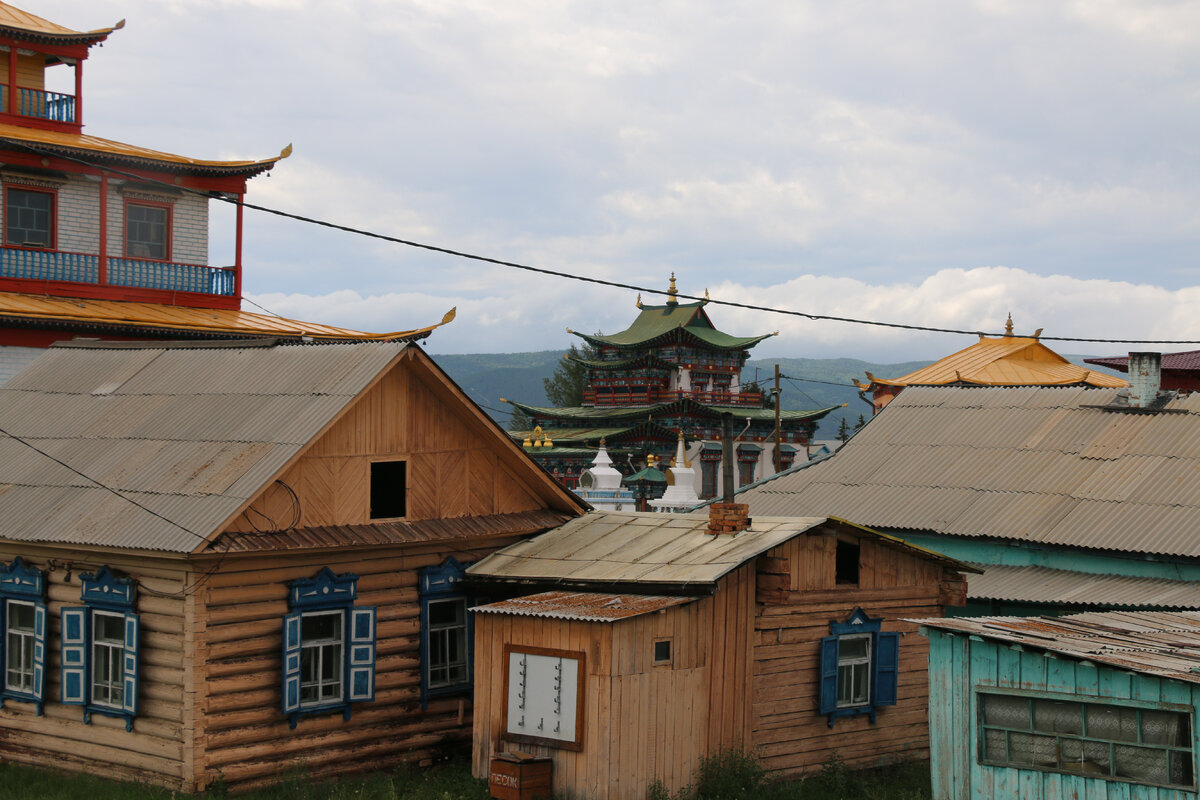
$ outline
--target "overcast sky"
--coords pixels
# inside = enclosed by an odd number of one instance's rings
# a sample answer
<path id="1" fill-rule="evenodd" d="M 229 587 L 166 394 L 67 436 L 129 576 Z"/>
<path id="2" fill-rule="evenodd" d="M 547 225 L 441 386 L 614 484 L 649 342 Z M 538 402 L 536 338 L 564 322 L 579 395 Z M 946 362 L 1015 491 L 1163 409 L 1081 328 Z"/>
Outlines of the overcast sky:
<path id="1" fill-rule="evenodd" d="M 1200 339 L 1200 3 L 1142 0 L 923 2 L 531 2 L 527 0 L 25 0 L 23 7 L 73 29 L 90 29 L 128 20 L 85 64 L 85 130 L 92 134 L 199 158 L 258 158 L 294 143 L 294 155 L 250 183 L 249 202 L 491 257 L 664 289 L 673 270 L 682 292 L 817 313 L 997 332 L 1011 310 L 1019 331 L 1085 337 Z M 564 329 L 616 332 L 633 319 L 635 294 L 417 251 L 247 211 L 245 292 L 279 315 L 381 332 L 423 326 L 457 305 L 459 317 L 427 342 L 430 352 L 495 352 L 560 348 L 575 340 Z M 848 356 L 880 361 L 934 358 L 974 341 L 713 307 L 716 325 L 737 335 L 782 331 L 753 351 L 756 356 Z M 232 214 L 214 207 L 213 263 L 229 263 Z M 1118 353 L 1147 346 L 1050 344 L 1063 353 Z"/>

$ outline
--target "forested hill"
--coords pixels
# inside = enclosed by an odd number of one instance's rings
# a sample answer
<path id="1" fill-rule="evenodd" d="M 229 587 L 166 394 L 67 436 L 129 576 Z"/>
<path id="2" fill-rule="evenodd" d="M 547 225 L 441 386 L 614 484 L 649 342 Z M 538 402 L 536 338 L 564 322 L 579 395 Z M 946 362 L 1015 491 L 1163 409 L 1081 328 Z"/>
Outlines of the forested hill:
<path id="1" fill-rule="evenodd" d="M 782 382 L 782 408 L 794 410 L 820 408 L 847 403 L 823 419 L 818 429 L 817 439 L 833 439 L 843 417 L 852 428 L 860 416 L 870 418 L 871 409 L 851 383 L 855 380 L 864 381 L 867 370 L 880 377 L 899 377 L 931 363 L 923 361 L 883 364 L 843 358 L 822 359 L 782 358 L 778 359 L 750 359 L 743 374 L 742 383 L 758 382 L 765 390 L 772 384 L 774 366 L 777 361 L 785 378 Z M 475 401 L 506 427 L 509 419 L 508 406 L 499 400 L 503 397 L 535 405 L 547 405 L 543 384 L 562 360 L 563 350 L 494 354 L 434 355 L 435 360 Z M 1084 356 L 1067 356 L 1077 364 Z"/>

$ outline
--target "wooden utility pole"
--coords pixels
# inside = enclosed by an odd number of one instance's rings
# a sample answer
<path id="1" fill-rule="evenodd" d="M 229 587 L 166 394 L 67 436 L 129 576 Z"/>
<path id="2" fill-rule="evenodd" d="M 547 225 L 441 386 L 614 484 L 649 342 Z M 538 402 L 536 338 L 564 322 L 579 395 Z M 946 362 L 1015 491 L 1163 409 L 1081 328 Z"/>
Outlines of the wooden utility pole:
<path id="1" fill-rule="evenodd" d="M 780 404 L 781 393 L 780 382 L 781 378 L 780 367 L 777 362 L 774 366 L 774 387 L 773 392 L 775 417 L 774 446 L 773 460 L 775 473 L 781 472 L 781 427 Z"/>

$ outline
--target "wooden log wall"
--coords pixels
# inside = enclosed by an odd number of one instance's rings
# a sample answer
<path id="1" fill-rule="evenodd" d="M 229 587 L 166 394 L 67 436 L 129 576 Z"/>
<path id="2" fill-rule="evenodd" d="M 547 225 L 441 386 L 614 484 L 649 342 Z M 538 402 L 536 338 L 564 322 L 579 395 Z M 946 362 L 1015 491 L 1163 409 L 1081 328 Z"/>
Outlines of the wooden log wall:
<path id="1" fill-rule="evenodd" d="M 230 786 L 245 787 L 270 782 L 290 766 L 301 764 L 311 776 L 325 777 L 348 772 L 385 769 L 406 761 L 427 765 L 440 749 L 471 739 L 471 695 L 432 700 L 425 711 L 420 706 L 418 570 L 440 564 L 450 555 L 467 564 L 517 540 L 510 538 L 472 541 L 469 549 L 451 549 L 433 544 L 322 553 L 273 553 L 225 558 L 218 573 L 208 582 L 198 602 L 196 632 L 200 669 L 195 677 L 198 715 L 203 721 L 196 757 L 200 785 L 207 785 L 221 775 Z M 281 710 L 281 625 L 287 606 L 288 581 L 312 577 L 326 565 L 338 574 L 349 572 L 359 575 L 357 604 L 378 606 L 375 702 L 355 704 L 350 722 L 337 713 L 302 717 L 294 731 Z"/>
<path id="2" fill-rule="evenodd" d="M 835 584 L 835 533 L 814 533 L 774 549 L 759 561 L 759 611 L 754 623 L 753 744 L 758 747 L 772 775 L 783 778 L 811 772 L 835 758 L 852 767 L 928 757 L 928 643 L 915 626 L 900 619 L 943 616 L 943 582 L 956 586 L 962 578 L 933 562 L 881 544 L 866 535 L 860 538 L 859 585 L 851 586 Z M 825 716 L 818 713 L 820 639 L 830 634 L 829 623 L 844 621 L 857 606 L 873 618 L 882 617 L 884 631 L 901 631 L 897 704 L 880 708 L 874 725 L 866 715 L 838 718 L 831 729 Z"/>
<path id="3" fill-rule="evenodd" d="M 353 407 L 320 436 L 292 467 L 229 527 L 231 531 L 252 532 L 256 530 L 329 525 L 368 524 L 370 519 L 370 462 L 377 460 L 406 460 L 407 519 L 414 520 L 510 513 L 546 507 L 546 503 L 510 461 L 521 454 L 504 452 L 460 401 L 451 402 L 439 393 L 440 389 L 403 361 L 356 401 Z"/>
<path id="4" fill-rule="evenodd" d="M 146 782 L 178 789 L 189 786 L 194 772 L 193 753 L 184 747 L 196 723 L 188 689 L 188 604 L 182 590 L 193 581 L 182 559 L 150 556 L 143 557 L 10 544 L 0 551 L 0 559 L 7 563 L 17 556 L 46 573 L 48 610 L 44 716 L 38 717 L 35 704 L 6 700 L 0 714 L 0 758 L 36 766 L 72 770 L 110 778 Z M 131 731 L 125 731 L 125 720 L 94 714 L 85 726 L 82 706 L 60 704 L 61 608 L 82 605 L 80 572 L 93 572 L 106 565 L 135 579 L 138 589 L 136 609 L 140 616 L 140 711 Z"/>
<path id="5" fill-rule="evenodd" d="M 712 603 L 709 599 L 614 623 L 555 620 L 492 614 L 476 615 L 476 710 L 473 761 L 474 774 L 486 778 L 490 757 L 511 747 L 553 759 L 553 789 L 557 795 L 609 800 L 642 800 L 655 778 L 674 792 L 691 781 L 707 746 L 709 673 L 706 664 L 711 643 Z M 584 727 L 582 748 L 579 752 L 541 745 L 503 742 L 505 647 L 506 643 L 586 652 Z M 653 665 L 653 642 L 664 637 L 672 640 L 672 664 Z"/>

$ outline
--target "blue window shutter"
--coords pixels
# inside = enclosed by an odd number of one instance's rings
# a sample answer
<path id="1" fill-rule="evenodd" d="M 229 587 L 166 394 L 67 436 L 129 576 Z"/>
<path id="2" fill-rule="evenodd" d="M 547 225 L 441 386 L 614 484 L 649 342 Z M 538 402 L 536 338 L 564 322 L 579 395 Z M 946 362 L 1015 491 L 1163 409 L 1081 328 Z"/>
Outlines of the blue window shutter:
<path id="1" fill-rule="evenodd" d="M 830 714 L 837 710 L 838 670 L 838 636 L 828 636 L 821 639 L 820 654 L 820 677 L 819 714 Z"/>
<path id="2" fill-rule="evenodd" d="M 45 603 L 39 601 L 34 603 L 35 617 L 35 635 L 33 651 L 33 695 L 38 705 L 39 715 L 44 701 L 45 670 L 46 660 L 46 632 L 47 608 Z"/>
<path id="3" fill-rule="evenodd" d="M 61 704 L 85 705 L 88 697 L 88 607 L 64 607 L 61 611 L 61 667 L 60 700 Z"/>
<path id="4" fill-rule="evenodd" d="M 123 692 L 123 699 L 122 710 L 127 714 L 134 716 L 138 714 L 139 674 L 138 670 L 140 635 L 140 623 L 138 614 L 126 612 L 124 616 L 124 640 L 122 664 Z"/>
<path id="5" fill-rule="evenodd" d="M 283 625 L 282 676 L 282 709 L 285 714 L 293 714 L 299 712 L 300 705 L 301 622 L 302 611 L 292 611 L 284 616 Z"/>
<path id="6" fill-rule="evenodd" d="M 347 651 L 348 700 L 353 702 L 374 700 L 375 689 L 376 635 L 376 608 L 372 606 L 362 606 L 349 608 L 350 636 Z"/>
<path id="7" fill-rule="evenodd" d="M 899 632 L 878 632 L 876 635 L 873 679 L 874 683 L 873 706 L 895 705 L 897 700 L 898 662 Z"/>

